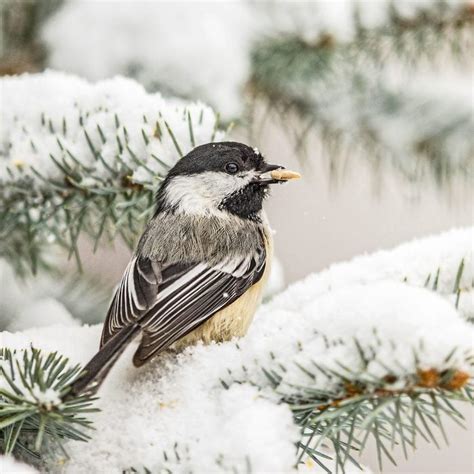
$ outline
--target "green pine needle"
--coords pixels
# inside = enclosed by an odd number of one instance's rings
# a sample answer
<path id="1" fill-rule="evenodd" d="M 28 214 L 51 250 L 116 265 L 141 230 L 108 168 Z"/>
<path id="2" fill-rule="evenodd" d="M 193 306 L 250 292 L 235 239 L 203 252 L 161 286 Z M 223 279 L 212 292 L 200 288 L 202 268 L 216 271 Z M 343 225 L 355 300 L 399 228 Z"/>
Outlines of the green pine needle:
<path id="1" fill-rule="evenodd" d="M 452 176 L 470 177 L 473 171 L 472 148 L 466 145 L 458 158 L 454 156 L 452 143 L 468 144 L 472 135 L 472 117 L 468 112 L 457 109 L 453 102 L 453 114 L 447 114 L 442 126 L 437 126 L 413 139 L 404 153 L 384 139 L 383 134 L 375 124 L 400 119 L 407 109 L 412 111 L 408 119 L 414 119 L 414 97 L 402 90 L 395 93 L 387 87 L 381 73 L 389 63 L 405 65 L 414 71 L 414 66 L 424 60 L 436 64 L 438 51 L 452 51 L 453 60 L 470 64 L 473 14 L 467 7 L 440 21 L 439 15 L 414 19 L 408 24 L 394 16 L 386 27 L 369 31 L 360 28 L 353 43 L 340 43 L 328 33 L 318 41 L 308 42 L 296 37 L 270 37 L 255 45 L 252 54 L 252 91 L 256 99 L 263 99 L 268 109 L 261 120 L 253 126 L 252 134 L 261 135 L 259 128 L 270 114 L 277 117 L 294 142 L 295 150 L 303 154 L 311 132 L 316 133 L 327 148 L 328 165 L 332 178 L 342 174 L 354 156 L 354 150 L 362 150 L 361 155 L 370 160 L 375 170 L 379 169 L 382 160 L 389 161 L 395 170 L 412 182 L 428 176 L 438 184 L 447 186 Z M 435 99 L 431 103 L 420 102 L 417 106 L 417 116 L 433 116 L 435 122 L 445 110 L 444 101 L 439 106 Z M 352 125 L 344 125 L 344 121 L 333 119 L 339 109 L 331 107 L 326 101 L 344 108 L 345 96 L 353 101 L 351 108 L 355 112 Z M 296 113 L 299 127 L 291 128 L 291 113 Z"/>
<path id="2" fill-rule="evenodd" d="M 69 366 L 68 359 L 56 353 L 44 354 L 33 347 L 19 351 L 0 349 L 0 450 L 7 454 L 21 451 L 40 457 L 46 445 L 57 445 L 63 450 L 62 442 L 66 440 L 87 441 L 89 437 L 86 431 L 93 426 L 85 415 L 97 411 L 93 406 L 95 398 L 88 396 L 81 396 L 62 401 L 73 381 L 81 372 L 81 366 Z"/>

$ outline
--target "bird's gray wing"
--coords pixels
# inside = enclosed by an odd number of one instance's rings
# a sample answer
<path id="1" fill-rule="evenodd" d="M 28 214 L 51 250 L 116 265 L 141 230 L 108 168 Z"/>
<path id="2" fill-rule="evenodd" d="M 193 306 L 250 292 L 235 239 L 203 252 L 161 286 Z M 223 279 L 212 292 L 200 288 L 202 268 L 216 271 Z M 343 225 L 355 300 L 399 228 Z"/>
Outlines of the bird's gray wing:
<path id="1" fill-rule="evenodd" d="M 164 265 L 150 259 L 141 257 L 133 257 L 127 268 L 110 307 L 104 327 L 101 344 L 103 345 L 121 329 L 131 324 L 139 324 L 143 331 L 142 342 L 134 359 L 135 365 L 140 365 L 203 323 L 213 315 L 239 298 L 246 290 L 260 279 L 264 272 L 266 255 L 263 246 L 247 257 L 234 257 L 213 265 L 202 262 L 183 264 Z"/>
<path id="2" fill-rule="evenodd" d="M 162 266 L 160 262 L 148 259 L 133 257 L 126 268 L 121 281 L 116 290 L 108 311 L 102 332 L 101 343 L 101 348 L 114 336 L 122 329 L 132 324 L 137 323 L 140 319 L 156 302 L 158 295 L 158 289 L 163 280 L 162 273 Z"/>

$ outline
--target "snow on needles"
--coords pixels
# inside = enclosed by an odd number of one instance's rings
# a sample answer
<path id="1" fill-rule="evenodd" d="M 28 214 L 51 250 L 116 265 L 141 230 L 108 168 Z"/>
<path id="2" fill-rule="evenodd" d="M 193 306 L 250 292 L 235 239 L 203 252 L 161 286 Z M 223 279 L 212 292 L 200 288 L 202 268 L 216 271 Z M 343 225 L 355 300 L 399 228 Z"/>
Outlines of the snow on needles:
<path id="1" fill-rule="evenodd" d="M 420 173 L 420 160 L 413 159 L 421 143 L 427 142 L 436 143 L 437 156 L 447 157 L 439 165 L 453 171 L 462 167 L 468 169 L 472 161 L 473 146 L 470 138 L 474 132 L 474 120 L 471 107 L 472 85 L 469 75 L 462 71 L 446 70 L 435 74 L 427 67 L 409 71 L 399 64 L 391 64 L 382 71 L 376 63 L 366 61 L 354 75 L 354 64 L 335 62 L 333 67 L 328 67 L 324 77 L 314 76 L 310 82 L 305 77 L 286 84 L 288 94 L 295 100 L 309 100 L 315 114 L 326 125 L 339 132 L 344 132 L 349 140 L 371 143 L 367 136 L 373 137 L 373 142 L 404 171 L 414 177 Z M 357 87 L 358 80 L 363 86 Z"/>
<path id="2" fill-rule="evenodd" d="M 467 319 L 474 319 L 474 293 L 473 289 L 474 275 L 474 227 L 449 230 L 441 234 L 413 240 L 390 250 L 382 250 L 369 255 L 358 256 L 350 261 L 331 265 L 327 270 L 313 274 L 294 284 L 285 292 L 273 300 L 271 307 L 287 309 L 302 309 L 317 296 L 327 293 L 333 290 L 357 284 L 367 285 L 380 280 L 389 280 L 406 283 L 414 286 L 434 289 L 454 304 L 456 300 L 456 280 L 459 274 L 458 286 L 460 290 L 458 301 L 460 312 Z"/>
<path id="3" fill-rule="evenodd" d="M 437 237 L 431 237 L 405 244 L 395 249 L 357 258 L 350 262 L 336 265 L 293 286 L 261 308 L 247 335 L 241 339 L 221 344 L 197 345 L 179 353 L 170 351 L 141 369 L 132 368 L 131 355 L 136 346 L 126 351 L 101 390 L 100 412 L 95 419 L 95 429 L 89 444 L 69 443 L 67 449 L 72 458 L 64 464 L 50 465 L 51 470 L 72 473 L 101 472 L 118 472 L 131 467 L 139 470 L 145 467 L 154 472 L 166 468 L 174 472 L 213 472 L 217 470 L 294 472 L 294 442 L 299 438 L 288 405 L 280 402 L 285 395 L 295 395 L 307 389 L 324 391 L 336 398 L 344 395 L 344 381 L 351 380 L 366 384 L 367 389 L 401 390 L 420 385 L 419 374 L 425 370 L 440 374 L 455 370 L 473 376 L 473 326 L 460 317 L 453 304 L 424 284 L 426 273 L 436 271 L 439 266 L 438 290 L 450 293 L 452 280 L 457 278 L 458 259 L 464 259 L 466 271 L 460 278 L 460 286 L 472 287 L 472 228 L 451 231 Z M 84 363 L 96 351 L 100 332 L 100 326 L 78 328 L 37 328 L 14 334 L 3 332 L 1 346 L 24 349 L 30 345 L 50 351 L 54 349 L 78 362 Z"/>
<path id="4" fill-rule="evenodd" d="M 47 179 L 64 179 L 61 162 L 74 169 L 88 170 L 80 184 L 86 186 L 103 185 L 99 179 L 108 175 L 108 167 L 118 169 L 123 165 L 133 170 L 132 181 L 157 185 L 154 181 L 179 159 L 196 145 L 212 141 L 216 131 L 216 116 L 210 108 L 200 103 L 192 103 L 174 99 L 165 99 L 158 93 L 148 94 L 141 85 L 130 79 L 118 77 L 93 84 L 74 76 L 58 72 L 48 71 L 42 74 L 30 74 L 1 78 L 3 108 L 0 132 L 0 180 L 5 181 L 21 177 L 24 172 L 41 182 L 40 178 L 30 172 L 32 167 Z M 84 182 L 93 179 L 86 176 L 94 176 L 95 183 Z M 217 131 L 216 139 L 223 136 Z"/>

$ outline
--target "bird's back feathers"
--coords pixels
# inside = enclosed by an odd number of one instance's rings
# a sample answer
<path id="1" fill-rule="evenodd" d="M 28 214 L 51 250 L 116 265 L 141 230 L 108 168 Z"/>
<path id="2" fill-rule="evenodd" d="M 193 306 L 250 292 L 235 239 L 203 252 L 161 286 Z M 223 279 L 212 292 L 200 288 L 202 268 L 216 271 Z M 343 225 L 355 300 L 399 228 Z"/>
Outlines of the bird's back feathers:
<path id="1" fill-rule="evenodd" d="M 233 252 L 217 253 L 228 257 L 217 262 L 215 251 L 216 247 L 228 245 L 228 231 L 215 232 L 213 236 L 203 233 L 199 235 L 196 230 L 200 226 L 194 226 L 195 230 L 187 237 L 194 239 L 191 246 L 194 250 L 179 258 L 179 263 L 169 263 L 163 259 L 174 247 L 174 241 L 169 243 L 168 248 L 155 249 L 153 253 L 153 246 L 138 256 L 134 256 L 127 267 L 110 307 L 105 323 L 101 341 L 102 347 L 125 327 L 135 324 L 140 326 L 143 334 L 141 343 L 134 357 L 135 365 L 140 366 L 152 357 L 188 334 L 209 319 L 216 313 L 234 302 L 262 277 L 266 262 L 265 241 L 262 228 L 255 226 L 248 227 L 245 236 L 245 242 L 240 242 L 240 246 L 246 246 L 246 252 L 237 252 L 239 244 L 234 241 Z M 145 239 L 142 250 L 149 244 Z M 195 242 L 206 237 L 208 241 Z M 186 248 L 186 244 L 182 243 L 179 248 Z M 204 255 L 208 258 L 196 259 Z M 207 234 L 213 231 L 209 228 Z"/>
<path id="2" fill-rule="evenodd" d="M 219 264 L 224 256 L 229 257 L 235 257 L 251 254 L 263 245 L 262 236 L 264 224 L 242 219 L 223 212 L 224 217 L 211 215 L 207 216 L 166 213 L 162 213 L 153 218 L 149 223 L 138 244 L 136 255 L 145 256 L 157 261 L 164 262 L 168 264 L 194 262 L 207 262 L 211 264 Z"/>

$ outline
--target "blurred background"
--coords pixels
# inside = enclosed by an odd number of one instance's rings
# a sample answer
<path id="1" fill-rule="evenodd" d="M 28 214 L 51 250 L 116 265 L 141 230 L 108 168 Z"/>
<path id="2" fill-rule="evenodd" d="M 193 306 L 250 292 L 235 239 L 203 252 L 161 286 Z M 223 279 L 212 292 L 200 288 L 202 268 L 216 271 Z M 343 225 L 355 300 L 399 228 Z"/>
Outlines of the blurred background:
<path id="1" fill-rule="evenodd" d="M 275 233 L 276 253 L 285 272 L 279 288 L 333 263 L 398 244 L 414 238 L 473 223 L 473 42 L 474 4 L 469 1 L 406 0 L 397 2 L 347 0 L 292 2 L 262 1 L 170 2 L 153 1 L 3 0 L 0 75 L 42 71 L 49 68 L 76 74 L 92 81 L 122 75 L 136 79 L 150 92 L 207 102 L 220 114 L 222 126 L 228 129 L 227 137 L 258 147 L 268 160 L 302 172 L 303 181 L 275 189 L 266 206 Z M 472 427 L 473 411 L 464 409 L 471 431 L 450 427 L 451 448 L 440 451 L 423 444 L 417 455 L 395 468 L 387 465 L 387 472 L 474 472 Z M 130 255 L 129 247 L 118 241 L 93 253 L 90 241 L 81 239 L 81 254 L 86 275 L 109 289 L 118 281 Z M 374 451 L 363 459 L 375 472 Z"/>

